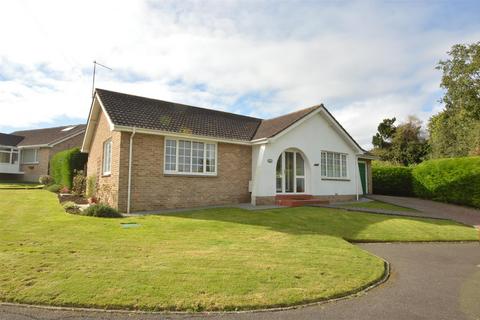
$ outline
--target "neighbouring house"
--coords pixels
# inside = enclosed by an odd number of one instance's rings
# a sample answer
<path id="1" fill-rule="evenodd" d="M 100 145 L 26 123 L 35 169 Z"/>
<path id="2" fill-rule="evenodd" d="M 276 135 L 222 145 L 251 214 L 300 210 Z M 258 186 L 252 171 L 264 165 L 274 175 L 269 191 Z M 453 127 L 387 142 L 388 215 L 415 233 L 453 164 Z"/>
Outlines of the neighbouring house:
<path id="1" fill-rule="evenodd" d="M 0 179 L 10 180 L 37 181 L 41 175 L 45 175 L 49 174 L 49 166 L 50 160 L 54 154 L 64 150 L 76 147 L 81 147 L 87 125 L 82 124 L 76 125 L 21 131 L 17 131 L 10 134 L 6 134 L 0 133 Z"/>
<path id="2" fill-rule="evenodd" d="M 360 147 L 322 104 L 267 120 L 104 90 L 96 89 L 89 115 L 82 151 L 88 153 L 87 176 L 96 176 L 96 192 L 99 199 L 124 212 L 129 212 L 250 202 L 255 205 L 280 203 L 293 205 L 295 201 L 349 200 L 370 192 L 372 188 L 370 164 L 373 157 Z"/>

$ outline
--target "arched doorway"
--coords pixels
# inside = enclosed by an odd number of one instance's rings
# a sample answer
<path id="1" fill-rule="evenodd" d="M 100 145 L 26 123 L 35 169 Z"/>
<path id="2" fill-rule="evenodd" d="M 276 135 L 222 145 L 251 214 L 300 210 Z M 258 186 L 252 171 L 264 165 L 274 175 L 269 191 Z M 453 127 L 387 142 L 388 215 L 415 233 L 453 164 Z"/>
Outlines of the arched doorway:
<path id="1" fill-rule="evenodd" d="M 305 162 L 304 158 L 300 152 L 291 150 L 287 150 L 282 152 L 277 161 L 276 168 L 276 193 L 306 193 L 305 166 Z"/>

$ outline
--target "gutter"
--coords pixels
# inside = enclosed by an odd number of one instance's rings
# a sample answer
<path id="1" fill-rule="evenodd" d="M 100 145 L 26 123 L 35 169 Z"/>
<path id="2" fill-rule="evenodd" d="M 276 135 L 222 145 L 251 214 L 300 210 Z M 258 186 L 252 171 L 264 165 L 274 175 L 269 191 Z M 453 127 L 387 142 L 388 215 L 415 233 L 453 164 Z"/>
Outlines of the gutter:
<path id="1" fill-rule="evenodd" d="M 133 127 L 133 130 L 130 136 L 129 147 L 129 155 L 128 174 L 128 186 L 127 205 L 127 214 L 131 213 L 130 212 L 131 202 L 131 174 L 132 170 L 133 146 L 133 139 L 135 135 L 136 131 L 136 127 Z"/>

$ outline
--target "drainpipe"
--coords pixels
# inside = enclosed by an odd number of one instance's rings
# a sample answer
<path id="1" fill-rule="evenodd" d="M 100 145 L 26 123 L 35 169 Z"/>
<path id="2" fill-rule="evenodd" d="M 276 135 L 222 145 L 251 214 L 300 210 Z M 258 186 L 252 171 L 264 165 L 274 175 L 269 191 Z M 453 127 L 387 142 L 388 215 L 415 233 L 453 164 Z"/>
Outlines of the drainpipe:
<path id="1" fill-rule="evenodd" d="M 130 212 L 131 202 L 131 179 L 132 165 L 133 145 L 133 138 L 136 132 L 136 128 L 134 126 L 133 129 L 132 133 L 130 137 L 129 146 L 129 154 L 128 173 L 128 186 L 127 205 L 127 214 L 131 213 Z"/>
<path id="2" fill-rule="evenodd" d="M 357 177 L 359 173 L 358 172 L 358 157 L 359 156 L 355 155 L 355 168 L 354 173 L 355 171 L 354 177 L 355 181 L 356 195 L 356 199 L 358 202 L 359 198 L 359 190 L 358 181 L 358 177 Z"/>

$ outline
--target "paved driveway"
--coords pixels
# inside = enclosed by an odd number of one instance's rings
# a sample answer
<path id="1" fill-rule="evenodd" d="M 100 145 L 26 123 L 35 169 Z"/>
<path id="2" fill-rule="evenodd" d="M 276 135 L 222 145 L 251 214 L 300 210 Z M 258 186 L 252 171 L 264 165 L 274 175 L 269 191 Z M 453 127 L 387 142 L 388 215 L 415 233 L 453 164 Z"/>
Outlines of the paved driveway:
<path id="1" fill-rule="evenodd" d="M 361 247 L 390 261 L 392 268 L 391 278 L 384 284 L 358 297 L 326 304 L 279 312 L 248 313 L 238 314 L 221 314 L 209 315 L 205 314 L 189 315 L 139 314 L 73 311 L 55 311 L 24 307 L 0 306 L 0 319 L 18 320 L 35 319 L 116 319 L 120 320 L 157 319 L 284 319 L 386 319 L 390 320 L 403 319 L 413 320 L 417 319 L 480 320 L 480 243 L 434 243 L 408 244 L 362 244 Z"/>
<path id="2" fill-rule="evenodd" d="M 383 195 L 368 195 L 369 198 L 397 205 L 412 208 L 420 211 L 422 216 L 446 219 L 457 221 L 468 225 L 472 225 L 480 227 L 480 210 L 472 208 L 456 205 L 410 197 L 385 196 Z M 408 213 L 411 215 L 415 215 L 415 213 Z"/>

